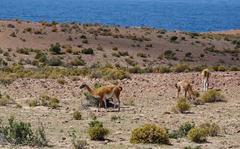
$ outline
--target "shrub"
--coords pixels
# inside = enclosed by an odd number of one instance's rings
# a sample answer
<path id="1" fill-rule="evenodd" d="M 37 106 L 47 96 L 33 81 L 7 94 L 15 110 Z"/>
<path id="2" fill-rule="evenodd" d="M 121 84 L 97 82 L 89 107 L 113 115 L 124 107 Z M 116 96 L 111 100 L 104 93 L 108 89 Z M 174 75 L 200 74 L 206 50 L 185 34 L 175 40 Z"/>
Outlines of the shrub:
<path id="1" fill-rule="evenodd" d="M 192 128 L 188 133 L 188 135 L 187 135 L 190 140 L 197 143 L 206 142 L 206 138 L 208 134 L 208 133 L 207 129 L 201 128 Z"/>
<path id="2" fill-rule="evenodd" d="M 155 125 L 156 124 L 144 124 L 143 126 L 136 128 L 133 130 L 130 138 L 130 142 L 133 143 L 147 143 L 166 144 L 170 144 L 169 137 L 165 130 L 160 127 Z"/>
<path id="3" fill-rule="evenodd" d="M 195 127 L 195 124 L 191 124 L 187 122 L 187 123 L 180 125 L 178 130 L 174 131 L 171 133 L 169 135 L 170 138 L 179 138 L 187 136 L 188 132 L 193 128 Z"/>
<path id="4" fill-rule="evenodd" d="M 189 111 L 191 107 L 190 104 L 184 101 L 184 100 L 185 99 L 180 97 L 177 102 L 177 103 L 176 107 L 179 112 L 184 113 L 187 111 Z"/>
<path id="5" fill-rule="evenodd" d="M 177 36 L 173 36 L 170 38 L 170 42 L 172 42 L 176 41 L 178 37 Z"/>
<path id="6" fill-rule="evenodd" d="M 89 125 L 88 133 L 92 141 L 93 140 L 104 140 L 105 136 L 109 134 L 109 130 L 108 129 L 103 127 L 103 123 L 98 121 L 97 120 L 96 116 L 94 116 L 93 119 L 94 120 L 90 122 Z"/>
<path id="7" fill-rule="evenodd" d="M 43 126 L 39 127 L 35 133 L 31 130 L 31 123 L 17 122 L 14 121 L 14 117 L 10 117 L 8 120 L 9 124 L 9 126 L 0 126 L 0 134 L 2 138 L 3 136 L 3 140 L 7 141 L 8 143 L 15 144 L 21 144 L 26 145 L 44 147 L 42 146 L 47 146 L 47 142 L 48 143 L 46 139 L 44 128 Z"/>
<path id="8" fill-rule="evenodd" d="M 6 106 L 7 104 L 11 104 L 15 103 L 15 100 L 13 99 L 9 96 L 8 95 L 3 97 L 1 94 L 0 99 L 0 106 Z"/>
<path id="9" fill-rule="evenodd" d="M 202 149 L 201 146 L 191 147 L 192 146 L 187 146 L 182 149 Z"/>
<path id="10" fill-rule="evenodd" d="M 9 35 L 12 37 L 17 37 L 15 32 L 13 32 Z"/>
<path id="11" fill-rule="evenodd" d="M 109 130 L 106 128 L 101 127 L 97 126 L 93 126 L 95 127 L 92 127 L 88 129 L 88 133 L 92 141 L 93 140 L 104 140 L 104 137 L 109 134 Z"/>
<path id="12" fill-rule="evenodd" d="M 82 53 L 85 54 L 94 54 L 94 52 L 92 48 L 88 48 L 86 49 L 85 47 L 83 50 L 82 48 Z"/>
<path id="13" fill-rule="evenodd" d="M 46 61 L 46 64 L 50 66 L 61 66 L 63 63 L 59 57 L 55 58 L 57 57 L 54 57 Z"/>
<path id="14" fill-rule="evenodd" d="M 211 89 L 209 90 L 202 95 L 201 99 L 205 102 L 213 102 L 220 101 L 224 101 L 224 97 L 225 96 L 221 95 L 220 91 L 218 91 L 214 89 Z"/>
<path id="15" fill-rule="evenodd" d="M 189 57 L 193 54 L 190 52 L 186 52 L 185 55 L 185 57 Z"/>
<path id="16" fill-rule="evenodd" d="M 125 60 L 127 63 L 128 64 L 131 66 L 135 66 L 138 65 L 138 62 L 136 62 L 128 58 L 125 59 Z"/>
<path id="17" fill-rule="evenodd" d="M 88 40 L 87 39 L 83 39 L 82 42 L 82 43 L 87 44 L 88 44 Z"/>
<path id="18" fill-rule="evenodd" d="M 144 53 L 141 52 L 137 53 L 137 55 L 138 57 L 147 58 L 147 55 Z"/>
<path id="19" fill-rule="evenodd" d="M 240 68 L 236 66 L 231 66 L 229 69 L 229 71 L 240 71 Z"/>
<path id="20" fill-rule="evenodd" d="M 57 82 L 60 84 L 66 84 L 68 82 L 65 80 L 60 78 L 56 80 L 58 81 Z"/>
<path id="21" fill-rule="evenodd" d="M 74 111 L 72 115 L 73 115 L 73 119 L 76 120 L 81 120 L 82 116 L 80 112 L 78 111 Z"/>
<path id="22" fill-rule="evenodd" d="M 117 53 L 121 56 L 128 56 L 129 55 L 127 51 L 120 51 Z"/>
<path id="23" fill-rule="evenodd" d="M 56 45 L 52 44 L 51 45 L 51 49 L 50 47 L 49 51 L 54 53 L 55 54 L 61 54 L 61 50 L 60 45 L 59 43 L 54 44 Z"/>
<path id="24" fill-rule="evenodd" d="M 163 73 L 167 73 L 171 72 L 171 69 L 167 67 L 163 66 L 159 66 L 155 68 L 154 69 L 155 72 Z"/>
<path id="25" fill-rule="evenodd" d="M 130 78 L 130 74 L 127 71 L 114 69 L 115 68 L 100 67 L 101 68 L 97 68 L 93 70 L 92 71 L 90 75 L 91 78 L 103 78 L 107 80 L 115 80 L 119 79 L 121 80 L 125 78 Z"/>
<path id="26" fill-rule="evenodd" d="M 47 95 L 40 95 L 39 100 L 40 98 L 40 102 L 42 106 L 46 106 L 54 109 L 57 108 L 60 102 L 56 97 L 52 97 Z"/>
<path id="27" fill-rule="evenodd" d="M 166 50 L 163 55 L 163 57 L 167 59 L 171 59 L 175 60 L 178 58 L 175 57 L 176 53 L 171 50 Z"/>
<path id="28" fill-rule="evenodd" d="M 174 73 L 175 72 L 179 72 L 177 73 L 181 72 L 185 72 L 190 70 L 190 68 L 189 64 L 185 63 L 179 63 L 181 64 L 176 64 L 173 68 Z"/>
<path id="29" fill-rule="evenodd" d="M 219 125 L 215 124 L 217 123 L 210 122 L 206 122 L 201 124 L 200 123 L 199 128 L 203 128 L 207 130 L 208 134 L 208 135 L 214 137 L 212 136 L 217 136 L 220 131 L 220 129 Z"/>
<path id="30" fill-rule="evenodd" d="M 226 71 L 226 67 L 221 65 L 219 66 L 218 67 L 218 71 L 223 71 L 221 72 Z"/>
<path id="31" fill-rule="evenodd" d="M 75 59 L 71 61 L 71 64 L 74 66 L 82 66 L 86 64 L 84 60 L 83 60 L 81 56 L 80 56 Z"/>
<path id="32" fill-rule="evenodd" d="M 37 59 L 41 62 L 46 62 L 47 61 L 47 57 L 46 56 L 43 52 L 39 51 L 38 51 L 35 57 L 35 59 Z"/>
<path id="33" fill-rule="evenodd" d="M 30 100 L 26 100 L 26 102 L 30 107 L 34 107 L 40 104 L 39 103 L 37 100 L 33 99 L 28 99 Z"/>

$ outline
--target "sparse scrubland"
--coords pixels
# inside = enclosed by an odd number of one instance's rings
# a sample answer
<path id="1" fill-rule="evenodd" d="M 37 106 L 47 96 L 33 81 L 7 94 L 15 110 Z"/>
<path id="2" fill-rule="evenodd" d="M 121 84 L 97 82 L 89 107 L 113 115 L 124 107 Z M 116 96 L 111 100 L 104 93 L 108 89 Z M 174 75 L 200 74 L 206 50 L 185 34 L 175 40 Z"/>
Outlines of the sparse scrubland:
<path id="1" fill-rule="evenodd" d="M 240 34 L 214 33 L 199 33 L 179 31 L 168 31 L 164 29 L 145 27 L 126 27 L 85 23 L 46 21 L 35 22 L 13 19 L 11 20 L 0 20 L 0 133 L 0 148 L 69 148 L 155 148 L 197 149 L 228 148 L 240 148 L 239 142 L 240 138 L 240 103 L 239 99 L 240 91 Z M 97 113 L 99 97 L 94 94 L 92 95 L 79 87 L 85 81 L 93 90 L 109 84 L 122 87 L 120 98 L 121 109 L 118 113 L 114 108 L 114 103 L 110 98 L 106 102 L 109 112 L 102 109 Z M 191 97 L 187 96 L 181 91 L 178 98 L 178 91 L 174 84 L 183 80 L 188 81 L 191 86 Z M 208 89 L 203 91 L 201 71 L 207 68 L 212 72 L 207 85 Z M 99 108 L 105 108 L 104 104 Z"/>

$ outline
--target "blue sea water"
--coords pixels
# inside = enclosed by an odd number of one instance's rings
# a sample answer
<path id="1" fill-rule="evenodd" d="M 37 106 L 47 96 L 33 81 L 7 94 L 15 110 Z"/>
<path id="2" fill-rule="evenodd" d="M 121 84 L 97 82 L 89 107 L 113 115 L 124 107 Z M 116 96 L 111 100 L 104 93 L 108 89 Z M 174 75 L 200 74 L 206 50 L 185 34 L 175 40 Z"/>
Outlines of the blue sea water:
<path id="1" fill-rule="evenodd" d="M 6 19 L 17 18 L 23 20 L 39 21 L 40 20 L 64 22 L 76 22 L 83 23 L 87 22 L 92 23 L 97 22 L 101 24 L 106 24 L 126 26 L 147 26 L 159 28 L 164 28 L 170 30 L 175 30 L 173 29 L 196 32 L 201 32 L 232 29 L 236 28 L 240 28 L 240 0 L 0 0 L 0 19 Z"/>

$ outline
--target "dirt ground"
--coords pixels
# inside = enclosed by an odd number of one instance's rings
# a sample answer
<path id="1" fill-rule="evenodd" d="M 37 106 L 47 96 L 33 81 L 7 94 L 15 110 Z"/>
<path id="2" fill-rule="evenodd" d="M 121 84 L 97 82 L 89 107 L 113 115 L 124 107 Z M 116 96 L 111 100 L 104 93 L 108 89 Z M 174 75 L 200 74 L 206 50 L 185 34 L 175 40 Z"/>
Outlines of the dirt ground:
<path id="1" fill-rule="evenodd" d="M 14 105 L 0 106 L 0 117 L 3 121 L 3 125 L 7 123 L 7 120 L 12 114 L 17 121 L 31 122 L 33 129 L 37 127 L 42 123 L 45 129 L 46 134 L 50 147 L 55 149 L 64 148 L 73 148 L 70 135 L 73 131 L 79 140 L 86 140 L 88 144 L 87 148 L 118 149 L 126 149 L 130 148 L 134 149 L 153 148 L 162 148 L 177 149 L 189 146 L 193 147 L 200 146 L 204 149 L 215 149 L 240 148 L 240 99 L 240 72 L 212 72 L 210 83 L 210 88 L 220 89 L 225 98 L 226 102 L 207 103 L 203 105 L 192 105 L 189 114 L 175 114 L 170 110 L 176 103 L 176 97 L 177 93 L 174 84 L 179 80 L 188 80 L 193 86 L 194 90 L 201 90 L 201 79 L 199 73 L 141 74 L 131 74 L 131 80 L 126 79 L 119 82 L 123 89 L 120 96 L 121 100 L 121 112 L 113 112 L 110 107 L 110 112 L 106 112 L 102 107 L 98 113 L 96 107 L 83 109 L 80 102 L 84 99 L 83 92 L 79 87 L 83 81 L 92 87 L 94 83 L 98 82 L 107 84 L 110 83 L 101 79 L 90 79 L 86 77 L 82 77 L 77 81 L 72 81 L 66 78 L 67 84 L 59 84 L 56 80 L 46 79 L 18 79 L 11 84 L 6 86 L 0 85 L 2 95 L 8 95 L 12 98 L 23 107 L 21 108 L 14 108 Z M 207 143 L 196 144 L 186 138 L 176 139 L 170 139 L 172 145 L 130 144 L 130 139 L 131 131 L 135 128 L 147 123 L 153 123 L 159 126 L 171 130 L 177 130 L 180 125 L 187 122 L 194 123 L 196 126 L 207 121 L 212 121 L 216 123 L 220 126 L 221 130 L 220 134 L 216 137 L 207 137 Z M 92 141 L 87 133 L 88 124 L 92 119 L 93 114 L 99 121 L 103 122 L 104 127 L 108 128 L 110 132 L 105 141 Z M 37 99 L 41 94 L 45 94 L 57 97 L 60 101 L 60 107 L 56 109 L 51 109 L 42 106 L 30 107 L 26 104 L 26 99 Z M 80 111 L 82 115 L 82 120 L 73 120 L 72 114 L 75 110 Z M 31 148 L 33 147 L 19 146 L 15 147 L 6 145 L 0 148 Z M 114 116 L 120 117 L 116 121 L 110 120 Z M 133 101 L 134 105 L 126 104 L 128 100 Z"/>

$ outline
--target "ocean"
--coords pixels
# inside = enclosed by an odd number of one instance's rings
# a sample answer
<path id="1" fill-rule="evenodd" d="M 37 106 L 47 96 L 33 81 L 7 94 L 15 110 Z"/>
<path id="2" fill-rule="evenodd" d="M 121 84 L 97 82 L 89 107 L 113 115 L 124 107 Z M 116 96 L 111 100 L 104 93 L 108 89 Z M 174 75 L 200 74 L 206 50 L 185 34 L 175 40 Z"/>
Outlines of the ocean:
<path id="1" fill-rule="evenodd" d="M 0 0 L 0 19 L 8 19 L 17 18 L 23 20 L 37 21 L 42 20 L 51 21 L 66 22 L 93 23 L 97 22 L 103 25 L 140 26 L 146 26 L 159 28 L 163 28 L 169 30 L 180 30 L 194 32 L 201 32 L 225 30 L 240 28 L 240 0 Z"/>

